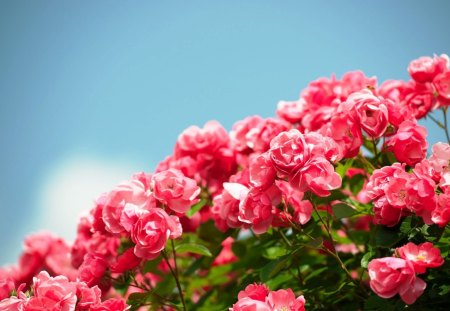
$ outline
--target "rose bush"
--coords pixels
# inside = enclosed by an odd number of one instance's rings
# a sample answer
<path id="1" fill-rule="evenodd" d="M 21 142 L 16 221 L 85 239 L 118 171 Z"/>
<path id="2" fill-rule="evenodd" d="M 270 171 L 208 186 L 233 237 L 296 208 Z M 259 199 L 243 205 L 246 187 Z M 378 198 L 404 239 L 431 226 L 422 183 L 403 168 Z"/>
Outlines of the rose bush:
<path id="1" fill-rule="evenodd" d="M 180 134 L 171 155 L 159 163 L 154 173 L 137 173 L 98 197 L 90 211 L 80 218 L 75 241 L 72 245 L 46 231 L 26 237 L 23 251 L 16 265 L 0 268 L 0 310 L 232 310 L 448 310 L 450 303 L 450 140 L 448 132 L 447 111 L 450 104 L 449 85 L 450 78 L 449 59 L 446 55 L 414 59 L 408 67 L 410 81 L 387 80 L 378 87 L 376 78 L 366 76 L 360 71 L 346 73 L 342 78 L 321 78 L 309 84 L 295 101 L 279 101 L 275 118 L 249 117 L 235 123 L 229 133 L 216 121 L 207 122 L 203 127 L 191 126 Z M 427 129 L 418 123 L 421 118 L 429 118 L 443 129 L 447 141 L 428 146 Z"/>

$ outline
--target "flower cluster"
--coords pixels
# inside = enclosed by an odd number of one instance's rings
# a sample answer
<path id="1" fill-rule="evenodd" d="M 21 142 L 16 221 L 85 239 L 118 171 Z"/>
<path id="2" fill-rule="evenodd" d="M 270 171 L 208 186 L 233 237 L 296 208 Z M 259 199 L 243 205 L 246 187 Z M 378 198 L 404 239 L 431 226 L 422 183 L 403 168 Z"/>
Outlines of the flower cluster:
<path id="1" fill-rule="evenodd" d="M 426 283 L 415 274 L 421 274 L 426 272 L 426 268 L 435 268 L 441 266 L 444 262 L 439 249 L 435 248 L 432 243 L 426 242 L 419 245 L 410 242 L 404 246 L 397 248 L 395 254 L 399 257 L 386 257 L 372 260 L 368 266 L 370 281 L 370 286 L 375 293 L 381 297 L 386 298 L 390 298 L 398 294 L 406 304 L 413 304 L 426 288 Z"/>
<path id="2" fill-rule="evenodd" d="M 261 310 L 301 310 L 309 309 L 376 310 L 385 308 L 387 298 L 400 310 L 417 301 L 421 306 L 432 303 L 446 310 L 450 273 L 444 264 L 449 261 L 450 219 L 450 139 L 447 115 L 450 104 L 450 61 L 446 55 L 413 59 L 408 68 L 410 81 L 388 80 L 378 85 L 377 79 L 357 71 L 346 73 L 340 78 L 320 78 L 310 83 L 295 101 L 279 101 L 275 117 L 264 118 L 255 115 L 236 122 L 229 132 L 217 121 L 209 121 L 203 127 L 191 126 L 182 132 L 175 143 L 173 153 L 159 163 L 153 173 L 137 173 L 97 198 L 92 209 L 80 218 L 75 241 L 72 245 L 46 231 L 26 237 L 23 252 L 17 264 L 0 269 L 0 310 L 147 310 Z M 431 146 L 432 153 L 428 156 L 427 129 L 417 122 L 427 116 L 446 132 L 447 141 Z M 442 123 L 433 114 L 436 110 L 444 113 Z"/>

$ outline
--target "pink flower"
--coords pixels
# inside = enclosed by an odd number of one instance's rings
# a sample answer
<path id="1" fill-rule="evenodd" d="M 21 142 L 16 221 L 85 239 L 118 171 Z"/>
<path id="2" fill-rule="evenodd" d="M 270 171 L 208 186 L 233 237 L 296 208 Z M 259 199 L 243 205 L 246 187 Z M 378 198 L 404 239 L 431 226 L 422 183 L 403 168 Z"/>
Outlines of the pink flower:
<path id="1" fill-rule="evenodd" d="M 331 190 L 337 189 L 341 186 L 342 180 L 340 176 L 334 170 L 334 168 L 329 161 L 324 158 L 318 157 L 309 161 L 299 170 L 293 175 L 291 176 L 289 181 L 294 187 L 298 187 L 299 190 L 303 192 L 309 190 L 319 196 L 324 197 L 329 195 Z"/>
<path id="2" fill-rule="evenodd" d="M 291 123 L 296 123 L 300 122 L 303 116 L 303 107 L 305 104 L 305 100 L 302 98 L 298 99 L 300 100 L 294 101 L 279 101 L 278 103 L 276 112 L 279 117 Z"/>
<path id="3" fill-rule="evenodd" d="M 381 137 L 385 132 L 388 125 L 388 109 L 385 100 L 376 96 L 368 89 L 364 89 L 349 96 L 346 103 L 340 107 L 340 109 L 352 111 L 352 114 L 362 128 L 370 137 L 375 138 Z"/>
<path id="4" fill-rule="evenodd" d="M 432 212 L 432 222 L 442 227 L 446 226 L 450 221 L 450 193 L 443 193 L 438 196 L 436 209 Z"/>
<path id="5" fill-rule="evenodd" d="M 242 226 L 242 222 L 238 219 L 239 215 L 239 206 L 241 201 L 246 197 L 249 190 L 247 187 L 238 183 L 223 183 L 223 190 L 221 194 L 214 197 L 213 203 L 213 207 L 211 211 L 215 217 L 216 221 L 223 222 L 221 229 L 234 228 L 238 228 Z"/>
<path id="6" fill-rule="evenodd" d="M 271 160 L 268 152 L 267 152 L 260 155 L 253 160 L 250 164 L 249 170 L 250 178 L 250 182 L 252 186 L 257 188 L 264 189 L 268 188 L 274 183 L 276 175 L 276 171 Z"/>
<path id="7" fill-rule="evenodd" d="M 271 306 L 272 310 L 281 311 L 285 310 L 298 311 L 305 311 L 305 300 L 303 296 L 296 297 L 291 289 L 284 290 L 283 288 L 279 290 L 270 292 L 267 299 L 267 303 Z"/>
<path id="8" fill-rule="evenodd" d="M 28 301 L 24 307 L 24 310 L 31 310 L 35 311 L 39 310 L 56 311 L 63 310 L 68 311 L 75 310 L 75 306 L 77 301 L 76 290 L 76 285 L 63 276 L 50 277 L 48 273 L 42 270 L 33 280 L 34 290 L 34 296 Z"/>
<path id="9" fill-rule="evenodd" d="M 423 292 L 427 284 L 420 278 L 416 277 L 413 265 L 411 262 L 400 258 L 390 257 L 386 257 L 384 258 L 374 259 L 368 264 L 368 269 L 370 280 L 370 286 L 377 295 L 383 298 L 390 298 L 398 294 L 406 304 L 413 304 L 416 300 Z"/>
<path id="10" fill-rule="evenodd" d="M 431 83 L 422 84 L 418 83 L 411 83 L 410 86 L 411 86 L 410 93 L 406 95 L 405 100 L 406 105 L 411 109 L 411 111 L 416 119 L 419 119 L 423 117 L 432 110 L 435 104 L 435 100 L 434 91 L 432 87 Z"/>
<path id="11" fill-rule="evenodd" d="M 269 155 L 274 164 L 275 168 L 283 175 L 289 175 L 303 166 L 310 157 L 310 150 L 306 143 L 302 134 L 297 129 L 293 129 L 287 132 L 282 132 L 271 141 Z"/>
<path id="12" fill-rule="evenodd" d="M 273 216 L 272 209 L 281 202 L 281 193 L 279 189 L 276 185 L 273 185 L 269 188 L 262 191 L 255 188 L 250 190 L 244 200 L 242 200 L 239 206 L 239 215 L 238 219 L 243 223 L 251 225 L 253 230 L 257 234 L 261 234 L 267 231 L 272 222 Z"/>
<path id="13" fill-rule="evenodd" d="M 304 138 L 307 145 L 309 146 L 311 157 L 325 157 L 329 162 L 334 162 L 338 161 L 342 159 L 341 153 L 338 145 L 332 138 L 328 137 L 316 132 L 311 132 L 304 134 Z"/>
<path id="14" fill-rule="evenodd" d="M 107 267 L 107 263 L 105 259 L 100 256 L 93 254 L 89 253 L 85 255 L 84 260 L 82 264 L 79 268 L 79 276 L 80 280 L 84 282 L 89 286 L 93 286 L 98 284 L 105 273 Z"/>
<path id="15" fill-rule="evenodd" d="M 426 268 L 435 268 L 441 266 L 444 262 L 439 249 L 433 246 L 433 243 L 427 242 L 417 245 L 411 242 L 395 250 L 398 256 L 406 260 L 410 261 L 413 265 L 416 273 L 420 274 L 426 272 Z"/>
<path id="16" fill-rule="evenodd" d="M 90 311 L 112 311 L 110 310 L 119 311 L 123 311 L 127 310 L 131 307 L 127 305 L 123 299 L 117 298 L 111 298 L 99 304 L 91 306 Z"/>
<path id="17" fill-rule="evenodd" d="M 246 298 L 239 299 L 232 307 L 233 308 L 229 308 L 229 311 L 273 311 L 273 310 L 266 302 L 262 301 L 256 300 L 246 297 Z"/>
<path id="18" fill-rule="evenodd" d="M 242 299 L 247 297 L 256 300 L 261 301 L 265 301 L 267 296 L 269 292 L 269 290 L 266 285 L 254 283 L 255 284 L 249 284 L 244 290 L 240 291 L 238 295 L 238 299 Z"/>
<path id="19" fill-rule="evenodd" d="M 195 181 L 184 176 L 180 171 L 173 169 L 168 169 L 167 171 L 163 171 L 152 176 L 152 184 L 155 198 L 172 210 L 179 213 L 184 213 L 193 205 L 198 202 L 198 196 L 200 193 L 200 189 Z"/>
<path id="20" fill-rule="evenodd" d="M 399 178 L 406 179 L 410 178 L 405 171 L 405 166 L 399 163 L 395 163 L 390 166 L 385 166 L 380 169 L 374 170 L 368 181 L 366 188 L 367 194 L 369 198 L 374 199 L 378 198 L 385 195 L 385 191 L 391 180 Z"/>
<path id="21" fill-rule="evenodd" d="M 76 311 L 87 311 L 91 310 L 90 307 L 101 303 L 101 295 L 102 293 L 99 287 L 96 286 L 92 287 L 88 287 L 85 283 L 81 282 L 77 282 L 76 286 L 77 288 L 77 295 L 78 299 L 76 307 Z"/>
<path id="22" fill-rule="evenodd" d="M 374 219 L 374 223 L 383 225 L 391 227 L 396 225 L 400 220 L 403 214 L 403 209 L 394 207 L 388 203 L 386 197 L 384 196 L 377 199 L 373 203 Z"/>
<path id="23" fill-rule="evenodd" d="M 304 193 L 293 187 L 287 182 L 283 181 L 277 181 L 277 185 L 282 192 L 282 196 L 284 201 L 286 205 L 290 205 L 294 211 L 294 221 L 302 225 L 306 224 L 311 218 L 313 207 L 310 201 L 306 200 L 303 200 Z"/>
<path id="24" fill-rule="evenodd" d="M 394 154 L 397 159 L 398 160 L 412 166 L 419 162 L 425 158 L 428 145 L 427 140 L 426 142 L 427 130 L 423 127 L 418 125 L 412 121 L 404 121 L 400 126 L 396 134 L 391 138 L 387 144 Z"/>
<path id="25" fill-rule="evenodd" d="M 408 67 L 408 71 L 412 78 L 416 81 L 420 83 L 431 82 L 437 74 L 441 73 L 448 65 L 448 57 L 445 55 L 441 55 L 440 57 L 436 56 L 433 58 L 427 56 L 416 59 L 411 62 Z"/>
<path id="26" fill-rule="evenodd" d="M 289 130 L 291 128 L 290 124 L 283 120 L 271 118 L 267 118 L 262 121 L 257 127 L 250 129 L 246 136 L 247 140 L 248 140 L 247 145 L 253 150 L 257 152 L 264 152 L 268 150 L 270 146 L 270 141 L 275 137 L 282 132 Z"/>
<path id="27" fill-rule="evenodd" d="M 439 75 L 433 80 L 433 84 L 439 97 L 439 102 L 440 106 L 448 106 L 450 103 L 450 71 L 445 72 Z"/>
<path id="28" fill-rule="evenodd" d="M 252 129 L 257 127 L 263 122 L 263 118 L 259 116 L 253 116 L 245 118 L 244 120 L 239 121 L 234 124 L 231 132 L 230 133 L 230 137 L 231 143 L 234 149 L 240 152 L 249 151 L 251 148 L 249 145 L 249 139 L 248 135 L 251 130 Z"/>
<path id="29" fill-rule="evenodd" d="M 175 155 L 178 157 L 188 155 L 196 155 L 203 152 L 211 154 L 218 150 L 218 149 L 227 145 L 229 141 L 228 133 L 218 121 L 210 121 L 206 123 L 202 129 L 196 126 L 192 126 L 186 129 L 179 135 L 175 149 Z"/>
<path id="30" fill-rule="evenodd" d="M 122 273 L 126 271 L 131 270 L 135 268 L 140 264 L 142 260 L 134 254 L 134 252 L 133 248 L 128 248 L 125 252 L 118 256 L 116 262 L 111 266 L 110 267 L 111 272 L 118 273 Z"/>
<path id="31" fill-rule="evenodd" d="M 6 298 L 10 297 L 11 293 L 15 288 L 14 280 L 13 279 L 9 277 L 3 278 L 3 276 L 0 276 L 0 301 Z"/>
<path id="32" fill-rule="evenodd" d="M 134 243 L 136 244 L 134 250 L 136 256 L 144 259 L 151 260 L 157 257 L 164 248 L 166 243 L 169 238 L 174 239 L 180 237 L 182 232 L 182 229 L 177 216 L 170 216 L 162 209 L 156 207 L 145 212 L 136 222 L 131 232 L 131 237 Z"/>
<path id="33" fill-rule="evenodd" d="M 13 296 L 4 299 L 0 301 L 0 310 L 3 311 L 20 311 L 24 310 L 24 306 L 27 301 L 25 297 L 20 298 Z"/>

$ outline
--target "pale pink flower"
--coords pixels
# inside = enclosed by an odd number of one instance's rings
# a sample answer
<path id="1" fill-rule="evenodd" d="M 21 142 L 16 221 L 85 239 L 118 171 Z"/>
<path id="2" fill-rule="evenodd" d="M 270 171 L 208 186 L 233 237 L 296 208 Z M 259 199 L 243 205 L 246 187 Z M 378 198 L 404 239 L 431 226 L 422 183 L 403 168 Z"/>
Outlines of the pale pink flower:
<path id="1" fill-rule="evenodd" d="M 264 189 L 270 187 L 274 183 L 276 176 L 276 171 L 274 167 L 273 163 L 270 158 L 268 151 L 258 156 L 250 162 L 249 171 L 250 182 L 252 186 L 257 188 Z"/>
<path id="2" fill-rule="evenodd" d="M 309 190 L 319 196 L 324 197 L 329 195 L 331 190 L 337 189 L 341 186 L 342 180 L 340 176 L 335 172 L 332 164 L 326 159 L 321 157 L 317 157 L 309 161 L 300 169 L 291 176 L 289 181 L 292 186 L 296 187 L 303 192 Z"/>
<path id="3" fill-rule="evenodd" d="M 269 188 L 264 190 L 260 190 L 256 188 L 251 189 L 247 194 L 244 200 L 241 201 L 239 207 L 239 214 L 238 219 L 243 223 L 251 225 L 253 230 L 257 234 L 261 234 L 267 231 L 272 222 L 273 216 L 273 208 L 281 202 L 281 193 L 279 189 L 276 185 L 273 185 Z"/>
<path id="4" fill-rule="evenodd" d="M 162 209 L 158 208 L 154 208 L 147 211 L 136 222 L 131 232 L 131 238 L 135 244 L 134 251 L 138 257 L 150 260 L 156 258 L 164 248 L 166 243 L 169 238 L 174 239 L 180 237 L 182 232 L 181 225 L 177 216 L 170 216 Z"/>
<path id="5" fill-rule="evenodd" d="M 384 133 L 389 123 L 388 120 L 388 109 L 385 100 L 376 96 L 368 89 L 364 89 L 350 95 L 347 100 L 346 103 L 340 106 L 341 111 L 350 111 L 362 128 L 370 137 L 375 138 L 381 137 Z"/>
<path id="6" fill-rule="evenodd" d="M 269 155 L 274 164 L 275 168 L 283 175 L 289 175 L 303 166 L 310 157 L 310 148 L 306 143 L 303 135 L 297 129 L 293 129 L 287 132 L 282 132 L 271 141 Z"/>
<path id="7" fill-rule="evenodd" d="M 272 291 L 268 294 L 267 303 L 271 306 L 272 310 L 277 311 L 282 311 L 286 310 L 295 311 L 305 311 L 305 300 L 303 296 L 295 297 L 295 295 L 291 289 L 283 290 L 285 289 L 281 289 L 276 291 Z"/>
<path id="8" fill-rule="evenodd" d="M 255 116 L 248 117 L 243 120 L 239 121 L 234 124 L 230 133 L 231 146 L 236 150 L 240 152 L 248 151 L 251 147 L 249 145 L 249 139 L 248 134 L 250 130 L 259 126 L 263 122 L 263 118 L 255 115 Z"/>
<path id="9" fill-rule="evenodd" d="M 426 268 L 435 268 L 441 266 L 444 262 L 439 249 L 433 246 L 433 243 L 427 242 L 417 245 L 409 241 L 409 243 L 401 247 L 396 249 L 396 254 L 400 257 L 411 262 L 412 262 L 416 273 L 420 274 L 426 272 Z"/>
<path id="10" fill-rule="evenodd" d="M 249 190 L 247 187 L 238 183 L 224 183 L 222 193 L 214 197 L 213 202 L 213 206 L 211 211 L 216 218 L 216 221 L 223 222 L 225 226 L 220 229 L 233 228 L 238 228 L 242 226 L 242 222 L 238 219 L 239 215 L 239 206 L 241 201 L 246 197 Z"/>
<path id="11" fill-rule="evenodd" d="M 195 181 L 183 175 L 180 171 L 174 169 L 170 169 L 153 175 L 152 180 L 152 186 L 155 198 L 172 210 L 179 213 L 184 213 L 193 205 L 199 201 L 198 197 L 200 193 L 200 189 Z"/>
<path id="12" fill-rule="evenodd" d="M 427 140 L 426 142 L 427 130 L 423 127 L 418 125 L 412 121 L 404 121 L 400 126 L 396 134 L 393 136 L 391 138 L 387 144 L 394 154 L 397 159 L 398 160 L 411 166 L 413 166 L 425 158 L 428 145 Z"/>
<path id="13" fill-rule="evenodd" d="M 368 266 L 368 271 L 370 279 L 370 286 L 377 295 L 383 298 L 390 298 L 398 294 L 406 304 L 413 304 L 416 300 L 423 292 L 427 284 L 420 278 L 416 277 L 413 265 L 411 262 L 400 258 L 390 257 L 384 257 L 386 258 L 373 259 Z"/>
<path id="14" fill-rule="evenodd" d="M 291 123 L 296 123 L 300 122 L 303 116 L 303 108 L 305 104 L 305 100 L 302 98 L 298 99 L 300 100 L 294 101 L 279 101 L 278 103 L 276 112 L 279 117 Z"/>

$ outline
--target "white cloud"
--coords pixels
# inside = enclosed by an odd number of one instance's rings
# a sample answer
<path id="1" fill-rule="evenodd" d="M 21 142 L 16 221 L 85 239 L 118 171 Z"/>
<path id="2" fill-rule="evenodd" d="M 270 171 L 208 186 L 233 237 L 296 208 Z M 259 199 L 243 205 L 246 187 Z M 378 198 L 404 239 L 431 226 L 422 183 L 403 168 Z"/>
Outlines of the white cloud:
<path id="1" fill-rule="evenodd" d="M 67 159 L 54 167 L 49 173 L 42 183 L 42 187 L 39 192 L 37 205 L 39 209 L 39 217 L 35 220 L 38 227 L 48 230 L 70 241 L 74 241 L 79 216 L 85 211 L 89 210 L 93 205 L 93 201 L 102 193 L 110 190 L 118 183 L 123 180 L 129 179 L 133 173 L 142 169 L 136 169 L 136 166 L 126 161 L 109 161 L 104 159 L 88 156 L 80 156 Z"/>

